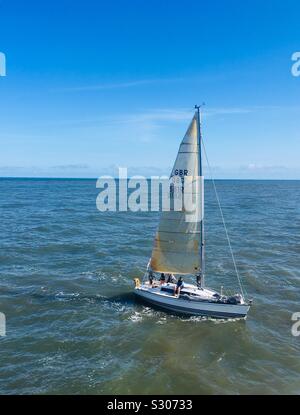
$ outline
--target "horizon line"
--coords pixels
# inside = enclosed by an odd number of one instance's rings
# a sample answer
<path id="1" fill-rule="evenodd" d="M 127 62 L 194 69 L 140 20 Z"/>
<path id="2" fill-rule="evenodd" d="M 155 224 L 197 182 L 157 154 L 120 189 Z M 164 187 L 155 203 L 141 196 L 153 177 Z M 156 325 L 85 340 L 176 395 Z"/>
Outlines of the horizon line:
<path id="1" fill-rule="evenodd" d="M 16 180 L 20 179 L 33 180 L 93 180 L 97 181 L 101 176 L 97 177 L 62 177 L 30 176 L 0 176 L 0 180 Z M 208 178 L 204 177 L 204 181 L 222 180 L 226 180 L 253 181 L 300 181 L 300 178 L 296 179 L 290 178 L 237 178 Z M 119 177 L 109 176 L 115 179 L 121 180 Z M 152 178 L 149 176 L 144 176 L 147 180 Z M 132 179 L 129 176 L 127 179 L 128 180 Z M 151 176 L 156 177 L 158 176 Z"/>

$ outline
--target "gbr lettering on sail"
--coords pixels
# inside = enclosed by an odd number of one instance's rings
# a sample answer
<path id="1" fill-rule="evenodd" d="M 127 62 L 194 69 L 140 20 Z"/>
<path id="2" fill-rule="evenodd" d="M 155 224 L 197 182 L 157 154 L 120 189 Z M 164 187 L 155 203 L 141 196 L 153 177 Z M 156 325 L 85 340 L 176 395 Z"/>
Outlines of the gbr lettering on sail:
<path id="1" fill-rule="evenodd" d="M 187 169 L 175 169 L 174 171 L 174 175 L 184 176 L 188 176 L 189 174 Z M 173 175 L 170 176 L 173 177 Z"/>

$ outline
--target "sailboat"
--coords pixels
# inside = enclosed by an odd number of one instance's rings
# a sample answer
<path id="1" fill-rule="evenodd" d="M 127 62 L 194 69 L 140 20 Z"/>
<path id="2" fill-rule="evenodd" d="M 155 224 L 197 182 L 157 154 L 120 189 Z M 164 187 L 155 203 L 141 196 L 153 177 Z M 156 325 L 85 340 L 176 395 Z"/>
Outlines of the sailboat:
<path id="1" fill-rule="evenodd" d="M 202 169 L 202 150 L 203 144 L 201 122 L 202 106 L 195 105 L 195 113 L 180 146 L 170 178 L 169 195 L 171 205 L 170 210 L 161 212 L 159 224 L 154 241 L 152 254 L 142 281 L 135 277 L 135 294 L 141 299 L 150 304 L 173 313 L 194 316 L 205 316 L 215 318 L 245 318 L 253 300 L 246 300 L 237 270 L 229 238 L 228 241 L 240 285 L 239 292 L 228 295 L 223 295 L 223 288 L 220 293 L 206 286 L 205 263 L 204 222 L 204 181 Z M 188 195 L 187 199 L 192 200 L 188 210 L 182 200 L 182 195 Z M 185 282 L 187 277 L 192 275 L 195 279 L 195 283 Z M 223 215 L 221 210 L 223 222 L 228 237 Z M 178 209 L 178 193 L 181 204 Z"/>

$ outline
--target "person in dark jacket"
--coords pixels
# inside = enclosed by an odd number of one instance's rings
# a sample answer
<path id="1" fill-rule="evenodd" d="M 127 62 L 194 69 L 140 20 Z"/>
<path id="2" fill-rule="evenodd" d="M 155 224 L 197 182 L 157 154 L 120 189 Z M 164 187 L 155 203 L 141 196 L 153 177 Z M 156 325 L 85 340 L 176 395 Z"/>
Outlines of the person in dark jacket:
<path id="1" fill-rule="evenodd" d="M 182 278 L 183 277 L 179 277 L 179 278 L 176 285 L 175 290 L 175 295 L 177 294 L 179 297 L 181 289 L 184 287 L 184 282 Z"/>
<path id="2" fill-rule="evenodd" d="M 161 273 L 160 279 L 160 283 L 161 285 L 165 283 L 166 280 L 165 275 L 164 273 Z"/>
<path id="3" fill-rule="evenodd" d="M 153 284 L 153 272 L 151 270 L 148 272 L 148 276 L 149 284 L 152 288 Z"/>
<path id="4" fill-rule="evenodd" d="M 172 274 L 167 274 L 167 283 L 175 283 L 177 282 L 175 276 Z"/>

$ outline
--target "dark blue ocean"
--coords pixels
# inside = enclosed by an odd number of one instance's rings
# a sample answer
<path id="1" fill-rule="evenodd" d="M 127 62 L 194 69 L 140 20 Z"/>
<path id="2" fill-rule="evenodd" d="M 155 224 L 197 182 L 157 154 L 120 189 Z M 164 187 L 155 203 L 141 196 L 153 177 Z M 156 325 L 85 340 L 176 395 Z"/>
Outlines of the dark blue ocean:
<path id="1" fill-rule="evenodd" d="M 6 315 L 6 337 L 0 337 L 0 394 L 7 394 L 188 394 L 277 394 L 300 394 L 300 338 L 292 335 L 292 314 L 300 311 L 300 181 L 216 181 L 217 187 L 238 267 L 245 289 L 254 302 L 246 321 L 225 321 L 196 318 L 184 318 L 164 313 L 137 302 L 133 294 L 133 278 L 142 276 L 150 255 L 159 213 L 137 212 L 99 212 L 96 208 L 96 180 L 16 179 L 0 179 L 0 311 Z M 211 182 L 205 182 L 206 284 L 218 290 L 222 286 L 234 289 L 238 287 L 222 223 Z"/>

